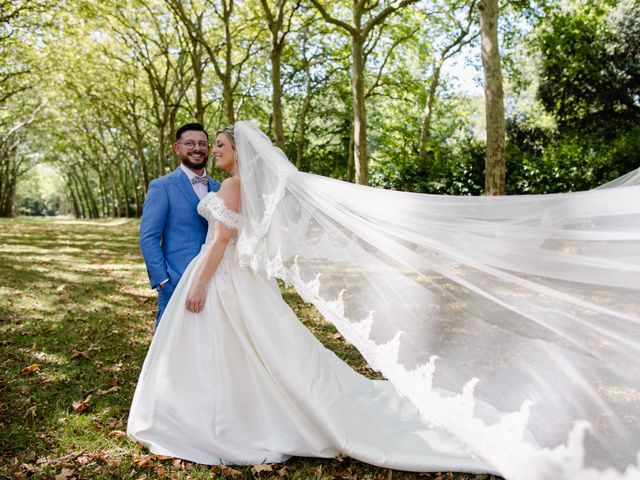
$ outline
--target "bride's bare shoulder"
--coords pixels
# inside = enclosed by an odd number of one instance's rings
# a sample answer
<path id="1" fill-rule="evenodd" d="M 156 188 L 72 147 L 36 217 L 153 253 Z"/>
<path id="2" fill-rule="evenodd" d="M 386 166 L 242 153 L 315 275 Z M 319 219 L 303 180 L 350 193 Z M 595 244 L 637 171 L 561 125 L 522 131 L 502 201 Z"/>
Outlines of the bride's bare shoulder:
<path id="1" fill-rule="evenodd" d="M 239 211 L 240 203 L 240 179 L 237 177 L 231 177 L 224 180 L 221 185 L 218 195 L 224 202 L 229 209 L 236 212 Z"/>

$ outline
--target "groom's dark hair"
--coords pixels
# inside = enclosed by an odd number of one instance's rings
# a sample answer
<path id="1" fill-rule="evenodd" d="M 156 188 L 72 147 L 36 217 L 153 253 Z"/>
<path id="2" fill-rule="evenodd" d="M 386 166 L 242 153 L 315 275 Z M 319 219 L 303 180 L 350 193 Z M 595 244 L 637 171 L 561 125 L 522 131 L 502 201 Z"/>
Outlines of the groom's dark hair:
<path id="1" fill-rule="evenodd" d="M 208 139 L 208 134 L 201 123 L 187 123 L 179 128 L 176 132 L 176 141 L 179 141 L 183 132 L 188 131 L 199 131 L 204 132 Z"/>

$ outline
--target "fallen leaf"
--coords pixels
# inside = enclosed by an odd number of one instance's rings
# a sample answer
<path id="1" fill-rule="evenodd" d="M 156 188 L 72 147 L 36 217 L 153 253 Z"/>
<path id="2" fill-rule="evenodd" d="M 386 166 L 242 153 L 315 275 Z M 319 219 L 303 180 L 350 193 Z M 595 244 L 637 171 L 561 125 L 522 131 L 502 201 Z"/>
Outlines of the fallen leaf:
<path id="1" fill-rule="evenodd" d="M 258 465 L 254 465 L 251 469 L 251 472 L 255 474 L 259 474 L 262 472 L 270 472 L 274 471 L 272 465 L 268 464 L 256 464 Z"/>
<path id="2" fill-rule="evenodd" d="M 82 350 L 72 349 L 71 352 L 72 354 L 70 358 L 73 359 L 81 357 L 86 359 L 90 359 L 88 352 L 84 350 Z"/>
<path id="3" fill-rule="evenodd" d="M 35 363 L 33 364 L 23 368 L 20 373 L 23 375 L 30 375 L 39 371 L 40 369 L 39 364 Z"/>
<path id="4" fill-rule="evenodd" d="M 119 379 L 118 381 L 117 377 L 110 377 L 106 382 L 109 386 L 114 387 L 119 385 Z"/>
<path id="5" fill-rule="evenodd" d="M 83 466 L 89 463 L 90 461 L 90 460 L 87 456 L 83 455 L 81 455 L 76 458 L 77 463 Z"/>
<path id="6" fill-rule="evenodd" d="M 172 465 L 174 467 L 180 467 L 182 462 L 181 459 L 177 459 L 177 458 L 173 460 Z"/>
<path id="7" fill-rule="evenodd" d="M 94 452 L 90 454 L 90 456 L 93 460 L 103 464 L 105 464 L 109 462 L 109 453 L 105 451 L 97 451 L 99 452 Z"/>
<path id="8" fill-rule="evenodd" d="M 210 471 L 213 475 L 219 474 L 226 478 L 238 478 L 242 477 L 242 472 L 229 467 L 225 465 L 217 465 L 212 467 Z"/>
<path id="9" fill-rule="evenodd" d="M 59 474 L 55 476 L 55 480 L 65 480 L 73 476 L 73 470 L 72 470 L 68 468 L 63 468 L 60 474 Z"/>
<path id="10" fill-rule="evenodd" d="M 154 459 L 159 460 L 164 460 L 173 459 L 173 457 L 158 454 L 155 454 L 151 455 Z"/>
<path id="11" fill-rule="evenodd" d="M 287 467 L 285 466 L 281 468 L 275 472 L 281 477 L 285 477 L 287 473 Z"/>
<path id="12" fill-rule="evenodd" d="M 103 395 L 119 391 L 121 387 L 119 386 L 115 386 L 105 390 L 100 389 L 95 393 L 98 395 Z"/>
<path id="13" fill-rule="evenodd" d="M 109 433 L 110 438 L 111 437 L 116 438 L 121 438 L 126 437 L 126 433 L 120 430 L 115 430 Z"/>
<path id="14" fill-rule="evenodd" d="M 153 468 L 154 465 L 153 456 L 149 455 L 139 455 L 135 454 L 132 458 L 132 462 L 140 469 L 146 469 Z"/>
<path id="15" fill-rule="evenodd" d="M 111 474 L 113 475 L 120 471 L 120 464 L 114 461 L 110 461 L 107 466 L 107 471 Z"/>
<path id="16" fill-rule="evenodd" d="M 36 460 L 36 464 L 38 465 L 45 464 L 49 462 L 49 458 L 47 457 L 40 457 Z"/>
<path id="17" fill-rule="evenodd" d="M 30 464 L 24 463 L 19 466 L 19 469 L 23 471 L 29 473 L 33 473 L 34 471 L 34 467 Z"/>
<path id="18" fill-rule="evenodd" d="M 36 415 L 37 407 L 38 406 L 34 405 L 30 407 L 29 407 L 25 413 L 25 417 L 30 415 L 33 419 Z"/>
<path id="19" fill-rule="evenodd" d="M 88 408 L 91 399 L 91 395 L 88 395 L 85 399 L 81 401 L 73 402 L 72 406 L 75 413 L 80 413 L 84 411 Z"/>

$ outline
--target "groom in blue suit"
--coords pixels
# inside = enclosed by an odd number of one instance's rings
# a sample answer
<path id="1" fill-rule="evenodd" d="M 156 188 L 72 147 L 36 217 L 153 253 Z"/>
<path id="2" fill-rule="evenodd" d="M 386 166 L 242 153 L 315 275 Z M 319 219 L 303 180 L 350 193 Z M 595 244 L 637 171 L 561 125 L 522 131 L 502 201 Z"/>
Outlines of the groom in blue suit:
<path id="1" fill-rule="evenodd" d="M 197 204 L 209 191 L 217 191 L 220 187 L 220 183 L 207 176 L 205 168 L 208 160 L 209 152 L 208 134 L 200 123 L 189 123 L 177 130 L 173 150 L 181 161 L 181 165 L 172 172 L 150 182 L 143 208 L 139 243 L 146 266 L 152 288 L 158 290 L 158 310 L 155 322 L 157 326 L 173 292 L 188 264 L 198 254 L 205 239 L 208 226 L 206 220 L 197 213 Z"/>

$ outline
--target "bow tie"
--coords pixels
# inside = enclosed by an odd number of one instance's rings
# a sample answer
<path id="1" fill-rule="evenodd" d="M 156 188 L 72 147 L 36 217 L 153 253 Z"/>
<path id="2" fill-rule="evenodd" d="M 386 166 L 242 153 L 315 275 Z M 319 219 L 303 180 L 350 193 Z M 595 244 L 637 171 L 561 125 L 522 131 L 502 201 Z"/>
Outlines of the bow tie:
<path id="1" fill-rule="evenodd" d="M 200 177 L 196 176 L 191 179 L 191 183 L 194 185 L 198 184 L 199 183 L 204 185 L 208 185 L 208 177 L 204 176 Z"/>

